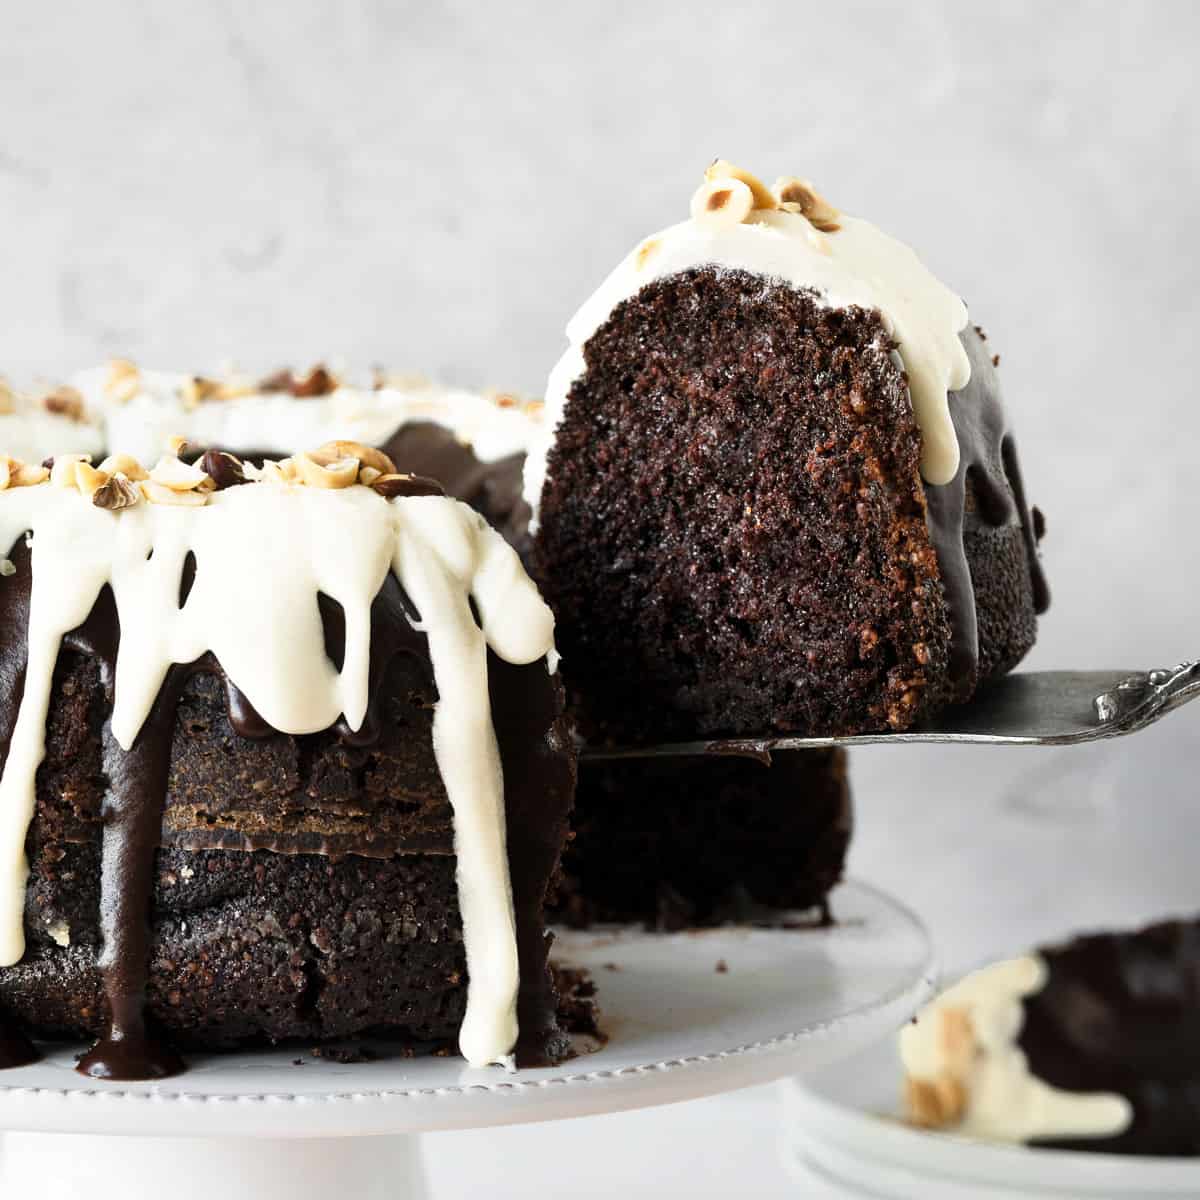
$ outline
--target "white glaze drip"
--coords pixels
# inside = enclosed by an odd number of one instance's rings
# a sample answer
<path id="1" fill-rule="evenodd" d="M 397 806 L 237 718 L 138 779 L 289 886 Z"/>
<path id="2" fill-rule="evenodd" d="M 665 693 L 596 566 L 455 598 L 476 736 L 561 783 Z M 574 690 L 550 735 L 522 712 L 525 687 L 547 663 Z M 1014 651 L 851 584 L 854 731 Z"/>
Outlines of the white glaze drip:
<path id="1" fill-rule="evenodd" d="M 900 1057 L 909 1079 L 935 1085 L 949 1078 L 961 1091 L 966 1105 L 953 1131 L 990 1141 L 1023 1142 L 1035 1139 L 1114 1136 L 1129 1127 L 1133 1115 L 1129 1102 L 1118 1094 L 1070 1092 L 1055 1088 L 1033 1075 L 1018 1041 L 1024 1019 L 1023 998 L 1037 993 L 1045 986 L 1048 970 L 1040 956 L 1028 956 L 991 965 L 971 974 L 941 994 L 900 1035 Z"/>
<path id="2" fill-rule="evenodd" d="M 946 393 L 963 388 L 970 378 L 969 360 L 958 336 L 969 318 L 964 303 L 925 268 L 912 250 L 863 220 L 839 214 L 839 232 L 820 235 L 803 216 L 788 211 L 755 211 L 746 222 L 713 231 L 689 220 L 645 239 L 608 277 L 567 325 L 568 348 L 551 372 L 547 385 L 545 421 L 526 462 L 525 498 L 537 514 L 545 475 L 546 460 L 571 387 L 585 373 L 584 346 L 617 306 L 654 280 L 706 265 L 742 270 L 798 288 L 812 289 L 829 308 L 858 307 L 878 310 L 895 341 L 908 376 L 914 414 L 923 438 L 921 469 L 925 480 L 936 485 L 949 482 L 957 472 L 959 453 Z"/>
<path id="3" fill-rule="evenodd" d="M 53 669 L 63 635 L 84 622 L 105 583 L 111 583 L 120 621 L 112 731 L 125 750 L 133 744 L 172 663 L 189 663 L 209 650 L 261 716 L 279 731 L 297 736 L 327 728 L 341 717 L 358 729 L 367 709 L 371 604 L 391 569 L 420 613 L 440 697 L 434 716 L 434 751 L 454 813 L 459 892 L 470 985 L 460 1047 L 472 1066 L 508 1061 L 516 1040 L 517 952 L 506 848 L 503 780 L 488 698 L 487 649 L 512 663 L 531 663 L 553 651 L 553 618 L 507 543 L 467 506 L 443 497 L 384 499 L 364 486 L 334 491 L 260 483 L 222 491 L 199 509 L 141 504 L 119 512 L 101 511 L 74 491 L 43 485 L 0 492 L 0 541 L 6 551 L 25 530 L 33 530 L 28 667 L 9 753 L 0 782 L 0 965 L 12 965 L 24 955 L 25 837 L 34 811 L 36 770 L 42 759 Z M 322 592 L 341 603 L 345 618 L 345 659 L 340 673 L 327 657 L 316 596 Z M 183 608 L 178 605 L 179 583 L 188 552 L 196 556 L 195 580 Z M 471 612 L 472 597 L 480 614 L 482 629 Z"/>

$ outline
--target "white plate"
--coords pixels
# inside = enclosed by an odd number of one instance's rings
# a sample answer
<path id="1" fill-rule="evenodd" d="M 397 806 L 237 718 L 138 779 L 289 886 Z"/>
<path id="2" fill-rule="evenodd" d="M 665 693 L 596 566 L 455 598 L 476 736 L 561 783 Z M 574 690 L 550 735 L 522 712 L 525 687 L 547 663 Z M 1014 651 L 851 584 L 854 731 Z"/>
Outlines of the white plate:
<path id="1" fill-rule="evenodd" d="M 560 934 L 554 957 L 593 971 L 609 1044 L 555 1068 L 514 1073 L 470 1069 L 458 1058 L 395 1059 L 345 1065 L 310 1058 L 303 1048 L 194 1058 L 187 1074 L 159 1084 L 112 1084 L 84 1079 L 72 1070 L 75 1048 L 57 1050 L 46 1062 L 0 1074 L 0 1130 L 174 1136 L 293 1138 L 405 1133 L 525 1122 L 621 1110 L 694 1098 L 782 1077 L 844 1056 L 897 1029 L 931 994 L 934 965 L 928 940 L 920 922 L 897 902 L 861 884 L 845 884 L 834 895 L 835 927 L 787 931 L 736 928 L 662 936 L 629 930 Z"/>
<path id="2" fill-rule="evenodd" d="M 1035 1200 L 1040 1197 L 1139 1200 L 1200 1196 L 1200 1159 L 1150 1158 L 990 1144 L 911 1128 L 898 1122 L 901 1080 L 894 1040 L 888 1040 L 785 1085 L 784 1155 L 803 1177 L 841 1184 L 847 1195 L 928 1200 Z"/>

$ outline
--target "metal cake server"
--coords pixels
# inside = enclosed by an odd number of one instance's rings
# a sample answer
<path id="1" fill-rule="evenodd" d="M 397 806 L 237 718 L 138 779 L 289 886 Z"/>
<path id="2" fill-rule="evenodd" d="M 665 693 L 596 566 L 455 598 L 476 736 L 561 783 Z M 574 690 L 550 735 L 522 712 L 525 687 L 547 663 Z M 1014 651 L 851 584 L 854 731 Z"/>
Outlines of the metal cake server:
<path id="1" fill-rule="evenodd" d="M 932 723 L 910 731 L 817 737 L 781 735 L 721 738 L 641 747 L 585 748 L 582 756 L 591 760 L 711 754 L 740 755 L 768 760 L 772 751 L 875 744 L 930 743 L 1061 746 L 1101 740 L 1137 732 L 1200 695 L 1200 662 L 1191 661 L 1174 668 L 1131 673 L 1127 671 L 1048 671 L 1011 674 L 985 685 L 969 703 L 944 710 Z"/>

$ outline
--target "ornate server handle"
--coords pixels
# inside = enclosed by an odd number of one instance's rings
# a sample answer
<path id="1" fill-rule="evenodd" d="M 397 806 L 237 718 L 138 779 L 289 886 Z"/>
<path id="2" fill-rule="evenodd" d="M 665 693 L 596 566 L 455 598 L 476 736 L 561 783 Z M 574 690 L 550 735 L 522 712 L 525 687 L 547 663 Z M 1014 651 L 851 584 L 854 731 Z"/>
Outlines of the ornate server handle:
<path id="1" fill-rule="evenodd" d="M 1156 669 L 1127 676 L 1110 689 L 1099 694 L 1094 701 L 1095 714 L 1101 723 L 1121 725 L 1124 732 L 1131 732 L 1156 721 L 1200 694 L 1200 662 L 1193 661 L 1168 669 Z"/>

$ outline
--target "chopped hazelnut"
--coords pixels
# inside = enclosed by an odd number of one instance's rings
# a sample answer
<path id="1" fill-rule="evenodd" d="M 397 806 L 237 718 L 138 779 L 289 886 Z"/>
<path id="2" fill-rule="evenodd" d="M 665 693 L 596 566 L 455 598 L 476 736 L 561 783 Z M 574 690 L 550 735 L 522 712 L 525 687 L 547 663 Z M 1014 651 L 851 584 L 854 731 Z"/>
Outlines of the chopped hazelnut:
<path id="1" fill-rule="evenodd" d="M 85 498 L 93 498 L 95 494 L 109 479 L 108 474 L 91 466 L 89 462 L 77 462 L 75 466 L 74 477 L 76 487 Z"/>
<path id="2" fill-rule="evenodd" d="M 400 497 L 410 498 L 425 496 L 445 496 L 445 491 L 441 484 L 437 481 L 427 477 L 403 473 L 383 474 L 370 485 L 374 491 L 388 499 Z"/>
<path id="3" fill-rule="evenodd" d="M 697 224 L 712 231 L 737 225 L 744 221 L 753 209 L 753 195 L 747 184 L 735 179 L 724 179 L 704 183 L 696 190 L 691 202 L 691 216 Z"/>
<path id="4" fill-rule="evenodd" d="M 151 503 L 170 506 L 201 506 L 207 503 L 208 493 L 193 489 L 188 491 L 178 490 L 159 483 L 151 478 L 140 482 L 139 486 L 145 499 Z"/>
<path id="5" fill-rule="evenodd" d="M 805 217 L 817 229 L 825 233 L 833 233 L 839 230 L 838 211 L 818 193 L 810 182 L 799 178 L 786 176 L 778 178 L 772 188 L 772 193 L 779 205 L 789 211 L 797 212 Z"/>
<path id="6" fill-rule="evenodd" d="M 374 468 L 382 474 L 395 473 L 396 467 L 392 460 L 382 451 L 353 441 L 339 440 L 326 443 L 307 455 L 311 460 L 320 465 L 327 466 L 336 461 L 352 457 L 357 459 L 363 466 Z"/>
<path id="7" fill-rule="evenodd" d="M 705 180 L 709 182 L 737 180 L 744 184 L 750 189 L 753 199 L 752 209 L 772 210 L 777 207 L 777 199 L 756 176 L 725 160 L 717 159 L 705 170 Z"/>
<path id="8" fill-rule="evenodd" d="M 107 510 L 117 510 L 136 505 L 142 496 L 135 483 L 122 473 L 118 472 L 106 480 L 92 495 L 92 502 L 96 507 Z"/>
<path id="9" fill-rule="evenodd" d="M 9 486 L 14 487 L 32 486 L 46 482 L 49 478 L 50 473 L 47 468 L 32 464 L 20 463 L 15 460 L 10 460 L 10 473 Z"/>
<path id="10" fill-rule="evenodd" d="M 74 488 L 77 484 L 77 469 L 80 464 L 90 464 L 92 456 L 83 454 L 55 455 L 51 462 L 49 479 L 52 486 L 66 488 Z"/>
<path id="11" fill-rule="evenodd" d="M 149 477 L 147 472 L 138 461 L 128 454 L 113 454 L 105 458 L 99 465 L 98 469 L 110 475 L 120 473 L 132 481 L 140 481 Z"/>
<path id="12" fill-rule="evenodd" d="M 660 247 L 660 243 L 657 239 L 651 238 L 643 242 L 637 249 L 635 259 L 636 266 L 639 270 L 644 268 L 650 259 L 653 257 Z"/>
<path id="13" fill-rule="evenodd" d="M 106 378 L 102 387 L 105 395 L 117 404 L 125 404 L 137 394 L 141 385 L 140 370 L 131 360 L 117 359 L 108 363 Z"/>
<path id="14" fill-rule="evenodd" d="M 225 452 L 214 450 L 208 450 L 198 464 L 209 478 L 214 490 L 222 490 L 249 482 L 243 469 L 243 464 L 234 456 Z"/>
<path id="15" fill-rule="evenodd" d="M 47 412 L 65 417 L 77 423 L 85 420 L 86 412 L 83 396 L 76 388 L 64 385 L 56 388 L 40 397 L 39 404 Z"/>
<path id="16" fill-rule="evenodd" d="M 336 459 L 327 463 L 317 462 L 310 454 L 301 453 L 293 457 L 299 481 L 310 486 L 332 489 L 338 489 L 352 486 L 357 480 L 360 462 L 356 456 L 348 456 Z"/>
<path id="17" fill-rule="evenodd" d="M 158 485 L 182 492 L 194 490 L 204 484 L 210 477 L 196 464 L 187 464 L 180 459 L 171 455 L 164 455 L 149 473 L 149 479 Z"/>

